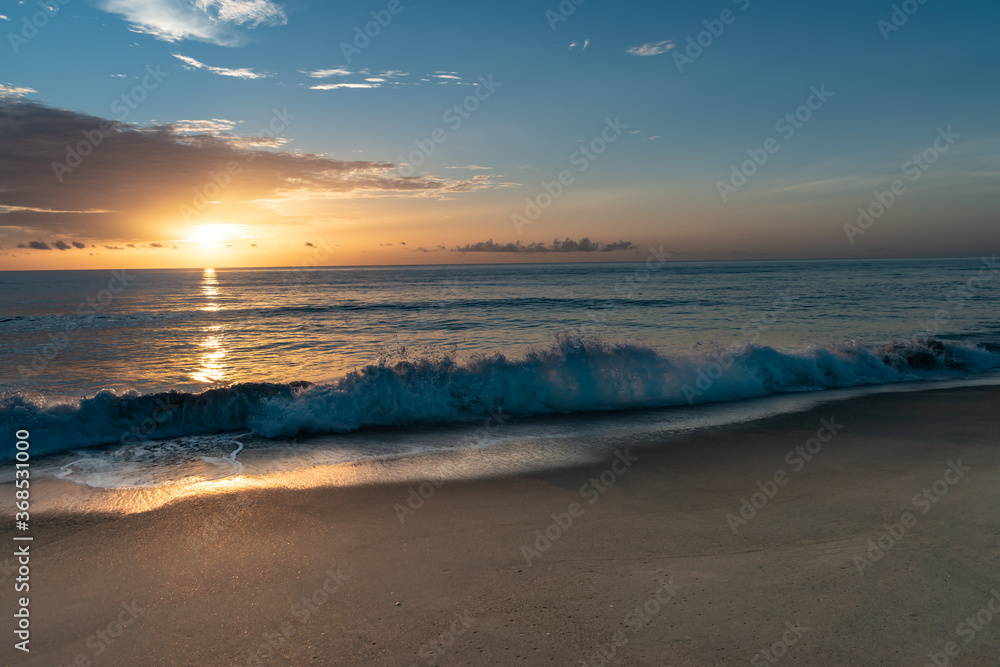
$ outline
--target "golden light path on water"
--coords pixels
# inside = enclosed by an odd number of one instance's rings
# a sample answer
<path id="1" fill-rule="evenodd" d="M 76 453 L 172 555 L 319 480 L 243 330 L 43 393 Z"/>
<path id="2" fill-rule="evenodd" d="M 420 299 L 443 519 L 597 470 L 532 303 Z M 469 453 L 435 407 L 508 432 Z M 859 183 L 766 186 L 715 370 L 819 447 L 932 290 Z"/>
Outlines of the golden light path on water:
<path id="1" fill-rule="evenodd" d="M 208 326 L 204 330 L 208 335 L 199 345 L 204 350 L 200 357 L 200 367 L 189 376 L 196 381 L 208 384 L 222 383 L 230 380 L 223 361 L 227 357 L 227 352 L 223 345 L 223 334 L 219 333 L 222 328 L 221 324 Z M 211 267 L 203 270 L 202 285 L 202 293 L 205 298 L 205 303 L 199 310 L 210 312 L 218 312 L 221 308 L 217 301 L 219 295 L 218 282 L 215 270 Z"/>

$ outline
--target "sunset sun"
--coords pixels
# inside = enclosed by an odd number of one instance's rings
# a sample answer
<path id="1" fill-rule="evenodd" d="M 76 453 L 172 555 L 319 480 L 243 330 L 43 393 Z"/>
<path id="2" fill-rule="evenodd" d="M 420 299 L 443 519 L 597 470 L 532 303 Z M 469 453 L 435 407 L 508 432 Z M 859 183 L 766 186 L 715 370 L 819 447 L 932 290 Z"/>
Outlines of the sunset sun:
<path id="1" fill-rule="evenodd" d="M 239 226 L 232 224 L 212 223 L 210 224 L 203 224 L 194 226 L 186 240 L 191 243 L 203 247 L 217 247 L 226 241 L 230 240 L 239 235 L 240 231 Z"/>

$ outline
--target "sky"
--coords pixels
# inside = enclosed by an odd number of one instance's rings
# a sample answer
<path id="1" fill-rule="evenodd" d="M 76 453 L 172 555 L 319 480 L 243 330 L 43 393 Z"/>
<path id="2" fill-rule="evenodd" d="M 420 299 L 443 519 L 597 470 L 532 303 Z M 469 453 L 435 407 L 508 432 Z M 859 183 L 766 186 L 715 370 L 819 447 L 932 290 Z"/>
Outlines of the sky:
<path id="1" fill-rule="evenodd" d="M 811 2 L 744 0 L 658 3 L 581 0 L 488 3 L 406 0 L 347 2 L 247 0 L 7 0 L 0 10 L 0 269 L 42 269 L 415 264 L 559 261 L 642 261 L 654 250 L 678 260 L 956 256 L 994 254 L 1000 239 L 1000 167 L 999 8 L 993 3 L 939 0 Z"/>

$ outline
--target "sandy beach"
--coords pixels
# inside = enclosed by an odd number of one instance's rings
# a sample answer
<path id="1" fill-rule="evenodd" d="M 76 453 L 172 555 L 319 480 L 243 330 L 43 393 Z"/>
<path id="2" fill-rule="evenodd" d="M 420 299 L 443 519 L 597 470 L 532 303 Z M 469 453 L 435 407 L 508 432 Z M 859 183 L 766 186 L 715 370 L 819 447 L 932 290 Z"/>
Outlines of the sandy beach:
<path id="1" fill-rule="evenodd" d="M 421 485 L 258 491 L 191 499 L 125 517 L 52 517 L 36 523 L 32 554 L 31 654 L 12 650 L 11 615 L 5 614 L 5 665 L 601 665 L 925 665 L 995 665 L 1000 648 L 997 518 L 1000 514 L 1000 388 L 980 387 L 870 396 L 619 453 L 600 465 L 518 477 L 424 486 L 422 504 L 411 496 Z"/>

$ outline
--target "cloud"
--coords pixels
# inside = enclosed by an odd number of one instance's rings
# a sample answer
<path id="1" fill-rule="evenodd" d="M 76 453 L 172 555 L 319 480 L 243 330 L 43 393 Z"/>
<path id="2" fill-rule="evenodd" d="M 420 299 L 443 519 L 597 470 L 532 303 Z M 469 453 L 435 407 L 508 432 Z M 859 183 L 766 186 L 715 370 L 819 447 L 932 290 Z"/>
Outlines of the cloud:
<path id="1" fill-rule="evenodd" d="M 27 249 L 46 250 L 53 250 L 48 244 L 43 241 L 38 241 L 31 241 L 26 244 L 25 243 L 21 243 L 16 246 L 19 248 Z"/>
<path id="2" fill-rule="evenodd" d="M 621 241 L 607 244 L 601 248 L 601 252 L 608 252 L 620 250 L 628 250 L 637 249 L 637 247 L 632 241 Z"/>
<path id="3" fill-rule="evenodd" d="M 17 247 L 22 249 L 43 250 L 48 250 L 57 249 L 61 251 L 70 250 L 71 248 L 82 249 L 86 248 L 86 244 L 74 240 L 70 245 L 60 239 L 50 244 L 40 240 L 17 244 Z"/>
<path id="4" fill-rule="evenodd" d="M 18 97 L 37 92 L 36 90 L 28 87 L 19 87 L 17 86 L 0 84 L 0 98 L 5 97 Z"/>
<path id="5" fill-rule="evenodd" d="M 362 83 L 349 83 L 327 84 L 321 84 L 309 87 L 315 90 L 353 89 L 376 88 L 380 87 L 380 83 L 368 82 L 364 82 Z"/>
<path id="6" fill-rule="evenodd" d="M 172 125 L 138 126 L 51 107 L 25 98 L 0 98 L 0 210 L 0 227 L 15 227 L 24 235 L 82 236 L 100 241 L 143 240 L 182 224 L 181 206 L 191 206 L 193 195 L 212 183 L 208 176 L 235 161 L 241 169 L 213 200 L 217 206 L 240 207 L 241 214 L 260 216 L 278 224 L 282 219 L 281 206 L 351 196 L 444 196 L 495 186 L 490 175 L 481 174 L 467 179 L 398 175 L 394 162 L 338 160 L 311 153 L 296 153 L 255 147 L 251 138 L 227 135 L 179 133 Z M 72 171 L 60 173 L 60 183 L 52 164 L 66 162 L 69 147 L 79 145 L 84 131 L 94 134 L 101 127 L 109 128 L 98 145 Z"/>
<path id="7" fill-rule="evenodd" d="M 519 241 L 512 243 L 500 244 L 490 240 L 453 248 L 452 252 L 522 253 L 555 253 L 609 251 L 633 249 L 637 247 L 630 241 L 621 241 L 601 246 L 601 244 L 585 237 L 577 241 L 567 238 L 562 241 L 555 238 L 550 246 L 538 242 L 525 245 Z"/>
<path id="8" fill-rule="evenodd" d="M 339 83 L 312 85 L 310 89 L 321 90 L 329 90 L 345 88 L 371 88 L 387 86 L 411 86 L 423 84 L 448 85 L 456 85 L 465 86 L 478 84 L 465 81 L 457 72 L 445 71 L 437 71 L 431 74 L 420 75 L 414 80 L 401 80 L 407 77 L 411 77 L 411 73 L 400 70 L 388 70 L 381 72 L 372 72 L 366 68 L 355 72 L 342 68 L 337 69 L 323 69 L 310 71 L 298 70 L 302 73 L 312 78 L 326 78 L 330 76 L 346 77 L 350 76 L 359 77 L 359 81 L 346 81 Z"/>
<path id="9" fill-rule="evenodd" d="M 335 77 L 360 77 L 359 81 L 344 81 L 337 83 L 325 83 L 308 86 L 313 90 L 364 89 L 380 88 L 386 86 L 415 85 L 415 84 L 397 80 L 411 75 L 401 70 L 387 70 L 383 72 L 373 72 L 366 68 L 354 72 L 345 68 L 334 68 L 332 69 L 298 70 L 310 78 L 321 79 Z M 440 72 L 434 75 L 446 80 L 438 83 L 459 83 L 460 77 L 448 72 Z M 421 81 L 430 81 L 428 78 Z"/>
<path id="10" fill-rule="evenodd" d="M 338 68 L 334 69 L 322 69 L 310 71 L 299 70 L 303 73 L 312 78 L 328 78 L 334 76 L 347 76 L 353 74 L 351 71 L 343 68 Z"/>
<path id="11" fill-rule="evenodd" d="M 672 40 L 664 40 L 666 41 L 654 42 L 645 44 L 627 49 L 627 53 L 638 56 L 650 56 L 662 54 L 675 47 Z"/>
<path id="12" fill-rule="evenodd" d="M 233 69 L 210 66 L 203 63 L 193 58 L 176 53 L 170 54 L 185 63 L 185 69 L 205 69 L 210 72 L 223 76 L 227 76 L 245 79 L 256 79 L 265 78 L 273 75 L 269 73 L 262 73 L 256 72 L 249 68 L 241 68 Z"/>
<path id="13" fill-rule="evenodd" d="M 184 40 L 202 41 L 224 46 L 237 46 L 244 42 L 244 36 L 237 27 L 252 29 L 261 26 L 287 25 L 287 16 L 281 6 L 269 0 L 101 0 L 98 7 L 104 11 L 122 16 L 130 25 L 130 29 L 136 32 L 151 35 L 164 41 L 173 42 Z"/>
<path id="14" fill-rule="evenodd" d="M 180 120 L 170 123 L 174 132 L 188 134 L 188 133 L 199 134 L 205 133 L 215 135 L 228 134 L 237 124 L 237 122 L 223 119 L 209 119 L 207 120 Z"/>
<path id="15" fill-rule="evenodd" d="M 353 71 L 343 68 L 332 69 L 298 70 L 310 78 L 351 77 L 359 77 L 358 81 L 343 81 L 336 83 L 325 83 L 308 86 L 313 90 L 362 89 L 378 88 L 390 86 L 418 85 L 425 83 L 443 85 L 479 85 L 467 82 L 456 72 L 444 71 L 437 71 L 432 74 L 420 77 L 417 81 L 402 81 L 403 77 L 409 77 L 411 73 L 398 70 L 387 70 L 383 72 L 373 72 L 367 69 Z"/>

